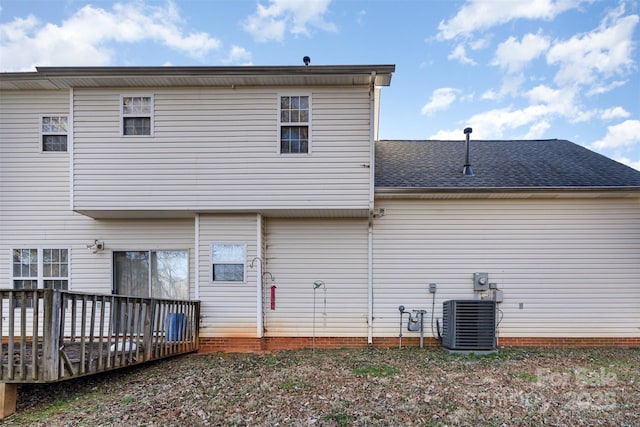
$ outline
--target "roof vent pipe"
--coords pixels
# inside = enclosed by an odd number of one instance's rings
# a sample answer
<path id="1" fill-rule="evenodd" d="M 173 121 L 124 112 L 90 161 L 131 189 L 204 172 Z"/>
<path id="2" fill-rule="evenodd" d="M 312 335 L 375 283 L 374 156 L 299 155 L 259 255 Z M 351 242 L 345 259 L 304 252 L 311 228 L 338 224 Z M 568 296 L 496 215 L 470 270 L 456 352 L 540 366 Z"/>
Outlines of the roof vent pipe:
<path id="1" fill-rule="evenodd" d="M 470 135 L 472 132 L 472 127 L 468 127 L 464 129 L 464 134 L 466 135 L 465 146 L 465 161 L 464 166 L 462 171 L 464 176 L 474 176 L 474 174 L 470 164 L 470 147 L 469 143 Z"/>

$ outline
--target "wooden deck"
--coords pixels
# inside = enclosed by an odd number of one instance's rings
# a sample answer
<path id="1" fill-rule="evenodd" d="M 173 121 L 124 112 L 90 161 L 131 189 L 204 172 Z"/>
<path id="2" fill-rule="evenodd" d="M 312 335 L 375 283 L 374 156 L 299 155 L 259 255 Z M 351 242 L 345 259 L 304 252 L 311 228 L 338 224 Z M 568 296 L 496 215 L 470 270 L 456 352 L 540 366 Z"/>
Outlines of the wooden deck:
<path id="1" fill-rule="evenodd" d="M 154 299 L 115 295 L 92 294 L 45 289 L 33 290 L 20 290 L 6 289 L 0 291 L 1 300 L 0 309 L 1 354 L 0 379 L 0 419 L 15 412 L 17 383 L 44 383 L 60 381 L 192 352 L 198 351 L 199 301 Z"/>
<path id="2" fill-rule="evenodd" d="M 0 383 L 20 383 L 53 382 L 146 362 L 198 350 L 199 301 L 166 300 L 112 295 L 104 295 L 40 289 L 36 290 L 0 290 L 2 301 L 0 308 L 0 329 L 2 333 L 2 347 Z"/>

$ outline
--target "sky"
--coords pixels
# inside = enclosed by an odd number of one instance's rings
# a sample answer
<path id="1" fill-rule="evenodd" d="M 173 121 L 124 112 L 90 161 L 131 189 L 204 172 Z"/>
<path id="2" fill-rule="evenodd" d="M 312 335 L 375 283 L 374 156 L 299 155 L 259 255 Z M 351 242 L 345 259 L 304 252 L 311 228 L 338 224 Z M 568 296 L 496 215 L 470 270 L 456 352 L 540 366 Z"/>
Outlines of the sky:
<path id="1" fill-rule="evenodd" d="M 472 139 L 566 139 L 640 170 L 640 0 L 235 0 L 0 0 L 0 71 L 30 71 L 36 66 L 148 66 L 303 65 L 302 57 L 310 56 L 312 65 L 346 65 L 395 64 L 396 68 L 390 87 L 382 88 L 379 139 L 425 139 L 464 140 L 463 128 L 473 127 Z"/>

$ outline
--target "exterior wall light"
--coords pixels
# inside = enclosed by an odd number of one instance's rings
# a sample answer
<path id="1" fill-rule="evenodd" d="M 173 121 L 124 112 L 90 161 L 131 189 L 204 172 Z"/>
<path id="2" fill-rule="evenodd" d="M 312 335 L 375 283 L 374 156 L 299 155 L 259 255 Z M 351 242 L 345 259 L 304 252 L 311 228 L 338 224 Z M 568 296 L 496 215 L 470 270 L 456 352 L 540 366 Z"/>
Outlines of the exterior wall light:
<path id="1" fill-rule="evenodd" d="M 104 243 L 103 241 L 95 240 L 94 241 L 92 244 L 87 245 L 87 249 L 94 253 L 94 254 L 100 251 L 104 250 Z"/>

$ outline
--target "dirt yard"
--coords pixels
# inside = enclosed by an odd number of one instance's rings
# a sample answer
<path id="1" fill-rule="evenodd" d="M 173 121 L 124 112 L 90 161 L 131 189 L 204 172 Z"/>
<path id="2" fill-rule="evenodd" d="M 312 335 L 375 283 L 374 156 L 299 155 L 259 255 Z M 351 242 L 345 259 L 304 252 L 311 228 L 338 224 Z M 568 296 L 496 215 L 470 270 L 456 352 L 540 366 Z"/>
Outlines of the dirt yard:
<path id="1" fill-rule="evenodd" d="M 394 426 L 407 425 L 430 426 L 640 426 L 640 350 L 500 350 L 498 354 L 483 356 L 449 355 L 439 350 L 392 349 L 376 350 L 289 351 L 263 355 L 191 355 L 58 384 L 19 386 L 18 413 L 5 420 L 2 425 L 57 426 Z"/>

